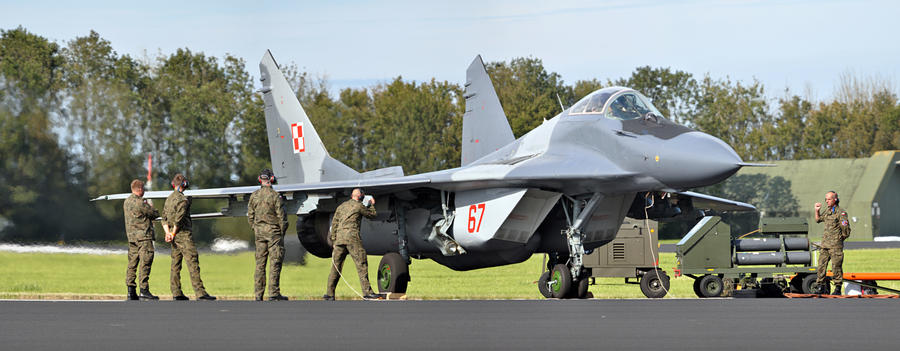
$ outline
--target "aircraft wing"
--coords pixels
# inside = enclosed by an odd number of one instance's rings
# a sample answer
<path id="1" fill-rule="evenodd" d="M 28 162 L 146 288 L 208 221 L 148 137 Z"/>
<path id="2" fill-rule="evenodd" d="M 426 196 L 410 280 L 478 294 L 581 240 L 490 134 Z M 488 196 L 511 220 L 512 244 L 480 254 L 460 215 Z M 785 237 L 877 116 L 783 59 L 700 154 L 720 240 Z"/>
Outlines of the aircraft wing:
<path id="1" fill-rule="evenodd" d="M 274 190 L 282 193 L 289 192 L 315 193 L 325 194 L 360 187 L 364 188 L 368 194 L 379 195 L 415 188 L 425 187 L 450 191 L 456 191 L 500 187 L 533 187 L 549 189 L 559 189 L 570 187 L 600 191 L 616 189 L 616 182 L 626 181 L 637 174 L 622 170 L 604 158 L 585 156 L 578 160 L 561 157 L 534 158 L 534 154 L 500 163 L 492 163 L 409 176 L 381 177 L 346 180 L 278 185 L 273 186 Z M 257 190 L 259 186 L 234 187 L 187 190 L 183 193 L 186 197 L 212 199 L 233 197 L 251 193 Z M 131 193 L 121 193 L 100 196 L 91 200 L 125 200 Z M 147 191 L 143 198 L 159 199 L 168 197 L 171 191 Z"/>
<path id="2" fill-rule="evenodd" d="M 278 185 L 273 186 L 274 191 L 283 192 L 326 193 L 358 187 L 366 188 L 368 192 L 376 194 L 387 193 L 398 190 L 402 190 L 424 185 L 430 183 L 431 179 L 417 176 L 406 176 L 408 177 L 377 178 L 354 180 Z M 188 197 L 209 199 L 224 198 L 252 193 L 257 190 L 260 186 L 242 186 L 240 187 L 214 188 L 191 190 L 185 190 L 184 195 Z M 118 194 L 102 195 L 90 201 L 109 200 L 120 200 L 128 198 L 132 193 L 122 193 Z M 171 191 L 149 191 L 144 193 L 144 198 L 151 199 L 160 199 L 168 197 Z"/>
<path id="3" fill-rule="evenodd" d="M 234 195 L 247 194 L 251 193 L 259 188 L 259 186 L 244 186 L 242 187 L 216 188 L 192 190 L 187 190 L 183 193 L 188 197 L 199 198 L 226 198 Z M 128 198 L 132 193 L 119 193 L 121 194 L 102 195 L 90 201 L 113 200 L 122 200 Z M 172 191 L 146 191 L 143 198 L 150 199 L 163 199 L 168 197 Z"/>
<path id="4" fill-rule="evenodd" d="M 694 208 L 703 209 L 707 209 L 717 211 L 753 211 L 757 210 L 755 206 L 745 203 L 737 201 L 725 199 L 709 195 L 688 191 L 684 191 L 682 192 L 674 192 L 677 194 L 683 196 L 691 197 Z"/>

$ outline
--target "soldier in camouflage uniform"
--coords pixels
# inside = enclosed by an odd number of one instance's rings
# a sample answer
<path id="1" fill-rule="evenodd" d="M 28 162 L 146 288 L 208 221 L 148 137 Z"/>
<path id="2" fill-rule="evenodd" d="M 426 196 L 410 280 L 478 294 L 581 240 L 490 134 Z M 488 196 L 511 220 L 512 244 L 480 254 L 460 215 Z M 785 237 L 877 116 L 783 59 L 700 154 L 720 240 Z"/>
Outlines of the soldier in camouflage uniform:
<path id="1" fill-rule="evenodd" d="M 190 209 L 190 200 L 184 196 L 183 192 L 188 185 L 187 179 L 181 174 L 176 174 L 171 183 L 175 190 L 167 197 L 164 208 L 163 221 L 163 227 L 166 232 L 166 241 L 172 243 L 170 285 L 174 300 L 189 300 L 182 292 L 180 274 L 183 257 L 188 267 L 193 288 L 199 300 L 215 300 L 216 298 L 207 293 L 201 280 L 197 248 L 192 239 Z"/>
<path id="2" fill-rule="evenodd" d="M 824 222 L 825 226 L 819 252 L 816 284 L 818 284 L 820 292 L 824 293 L 828 287 L 823 284 L 825 279 L 829 260 L 832 262 L 833 280 L 835 287 L 833 294 L 837 295 L 841 295 L 843 271 L 842 273 L 843 253 L 843 242 L 850 236 L 851 230 L 848 218 L 847 212 L 839 206 L 839 199 L 837 193 L 833 191 L 829 191 L 826 195 L 826 208 L 822 209 L 821 203 L 815 203 L 815 218 L 817 223 Z"/>
<path id="3" fill-rule="evenodd" d="M 330 238 L 333 243 L 332 265 L 327 284 L 327 290 L 323 298 L 327 300 L 333 300 L 341 269 L 348 252 L 355 263 L 362 290 L 366 299 L 374 299 L 383 298 L 383 294 L 375 294 L 372 289 L 368 277 L 368 269 L 367 256 L 360 237 L 360 225 L 362 216 L 371 219 L 376 218 L 375 202 L 373 198 L 367 207 L 362 204 L 364 195 L 361 189 L 357 188 L 352 191 L 351 198 L 338 206 L 334 214 L 330 231 Z"/>
<path id="4" fill-rule="evenodd" d="M 144 183 L 136 179 L 131 182 L 130 186 L 132 193 L 124 202 L 124 212 L 126 233 L 129 245 L 128 250 L 128 261 L 126 273 L 126 285 L 128 289 L 128 300 L 148 299 L 153 300 L 159 300 L 149 290 L 149 276 L 154 256 L 154 233 L 152 221 L 159 216 L 159 212 L 143 198 L 144 192 Z M 136 292 L 136 272 L 140 262 L 140 296 Z"/>
<path id="5" fill-rule="evenodd" d="M 255 234 L 256 258 L 254 294 L 257 301 L 262 301 L 265 290 L 266 260 L 270 259 L 269 292 L 269 301 L 283 301 L 289 299 L 280 293 L 280 274 L 285 251 L 283 238 L 288 226 L 287 216 L 281 196 L 271 187 L 276 181 L 273 171 L 266 169 L 259 174 L 258 180 L 261 184 L 260 189 L 252 193 L 248 202 L 248 221 Z"/>

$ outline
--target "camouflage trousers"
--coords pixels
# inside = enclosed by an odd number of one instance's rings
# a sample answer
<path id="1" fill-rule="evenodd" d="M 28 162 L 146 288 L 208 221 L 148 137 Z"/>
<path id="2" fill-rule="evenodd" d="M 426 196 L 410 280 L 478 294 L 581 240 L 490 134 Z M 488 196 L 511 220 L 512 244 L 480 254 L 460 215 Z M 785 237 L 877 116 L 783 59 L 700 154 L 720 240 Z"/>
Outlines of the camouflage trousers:
<path id="1" fill-rule="evenodd" d="M 192 239 L 192 233 L 188 232 L 179 232 L 172 241 L 171 264 L 170 285 L 173 296 L 184 296 L 181 285 L 181 278 L 182 258 L 186 262 L 195 294 L 199 297 L 207 294 L 200 276 L 200 272 L 198 254 L 196 247 Z"/>
<path id="2" fill-rule="evenodd" d="M 135 287 L 136 272 L 140 263 L 140 289 L 149 289 L 149 277 L 154 256 L 154 245 L 152 240 L 143 240 L 135 242 L 129 242 L 128 253 L 128 261 L 126 273 L 126 285 L 129 287 Z"/>
<path id="3" fill-rule="evenodd" d="M 835 286 L 839 286 L 842 284 L 843 276 L 842 266 L 844 255 L 843 250 L 839 248 L 837 249 L 821 248 L 819 251 L 817 273 L 817 283 L 822 283 L 826 276 L 829 259 L 832 264 L 832 269 L 833 275 L 832 280 Z"/>
<path id="4" fill-rule="evenodd" d="M 269 282 L 269 296 L 280 296 L 280 277 L 285 250 L 285 248 L 282 234 L 257 234 L 255 242 L 255 260 L 256 264 L 254 278 L 254 292 L 257 299 L 261 299 L 264 295 L 266 284 L 265 280 L 266 276 L 266 268 L 267 258 L 270 263 Z"/>
<path id="5" fill-rule="evenodd" d="M 352 242 L 344 244 L 337 244 L 333 246 L 332 261 L 333 264 L 328 278 L 326 295 L 334 296 L 339 277 L 339 271 L 342 271 L 344 261 L 348 253 L 356 264 L 357 272 L 362 290 L 361 294 L 372 294 L 373 292 L 368 277 L 368 267 L 367 256 L 365 250 L 360 242 Z"/>

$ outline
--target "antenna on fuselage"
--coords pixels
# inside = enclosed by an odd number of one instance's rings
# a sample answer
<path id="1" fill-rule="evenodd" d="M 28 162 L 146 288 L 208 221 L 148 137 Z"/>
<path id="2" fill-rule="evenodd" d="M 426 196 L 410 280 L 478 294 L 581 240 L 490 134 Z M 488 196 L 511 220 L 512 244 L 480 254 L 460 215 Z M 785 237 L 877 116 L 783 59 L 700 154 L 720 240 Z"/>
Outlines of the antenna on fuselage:
<path id="1" fill-rule="evenodd" d="M 560 112 L 564 112 L 565 111 L 565 107 L 564 107 L 560 97 L 557 91 L 556 95 L 560 106 L 562 111 Z"/>

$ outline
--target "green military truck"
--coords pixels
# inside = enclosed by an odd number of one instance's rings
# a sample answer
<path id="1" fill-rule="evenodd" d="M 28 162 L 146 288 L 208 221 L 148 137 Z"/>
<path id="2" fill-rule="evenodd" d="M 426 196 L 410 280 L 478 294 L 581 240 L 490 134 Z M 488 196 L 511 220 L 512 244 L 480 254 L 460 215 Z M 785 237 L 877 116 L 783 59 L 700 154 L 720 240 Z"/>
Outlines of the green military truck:
<path id="1" fill-rule="evenodd" d="M 736 236 L 731 233 L 730 226 L 717 216 L 705 216 L 676 246 L 676 277 L 685 276 L 694 279 L 694 292 L 699 297 L 733 296 L 738 297 L 781 296 L 785 292 L 811 293 L 815 291 L 816 267 L 812 265 L 813 258 L 808 237 L 808 223 L 806 218 L 762 218 L 758 230 L 744 235 Z"/>

